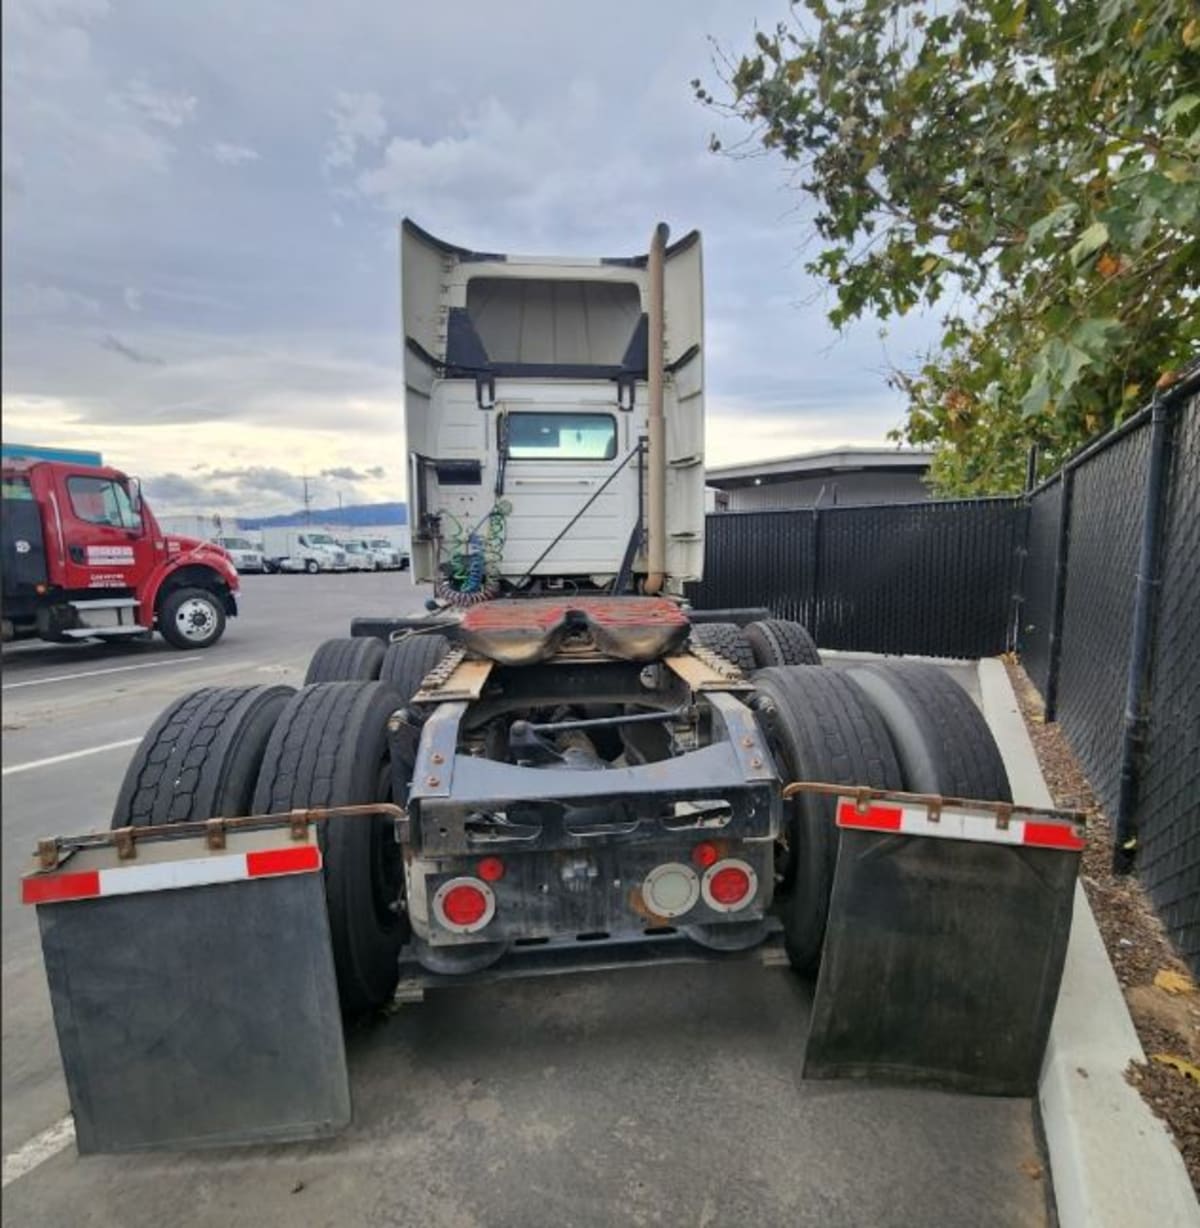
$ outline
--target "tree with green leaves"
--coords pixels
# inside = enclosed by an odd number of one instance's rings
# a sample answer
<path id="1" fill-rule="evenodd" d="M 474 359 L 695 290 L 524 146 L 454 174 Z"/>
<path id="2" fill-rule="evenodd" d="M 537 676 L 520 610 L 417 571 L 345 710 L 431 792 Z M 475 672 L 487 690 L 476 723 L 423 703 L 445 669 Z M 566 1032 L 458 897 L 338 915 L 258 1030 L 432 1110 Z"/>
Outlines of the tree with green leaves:
<path id="1" fill-rule="evenodd" d="M 1127 416 L 1200 350 L 1200 6 L 1189 0 L 805 0 L 771 33 L 757 32 L 752 50 L 732 61 L 716 94 L 696 80 L 697 96 L 751 124 L 750 141 L 798 166 L 797 184 L 814 202 L 819 251 L 806 267 L 836 291 L 829 318 L 837 328 L 865 314 L 887 319 L 942 300 L 952 302 L 938 342 L 918 369 L 893 373 L 909 404 L 900 439 L 938 449 L 931 474 L 941 494 L 971 494 L 1019 490 L 1029 446 L 1036 444 L 1046 473 L 1084 440 Z"/>

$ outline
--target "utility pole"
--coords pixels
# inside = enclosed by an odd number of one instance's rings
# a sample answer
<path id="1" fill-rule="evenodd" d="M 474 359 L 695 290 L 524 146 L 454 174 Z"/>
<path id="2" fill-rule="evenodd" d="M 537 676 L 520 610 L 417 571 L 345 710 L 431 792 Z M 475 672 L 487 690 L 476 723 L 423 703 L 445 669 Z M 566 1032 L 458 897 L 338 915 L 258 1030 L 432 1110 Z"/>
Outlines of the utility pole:
<path id="1" fill-rule="evenodd" d="M 343 514 L 343 497 L 342 492 L 339 491 L 337 496 L 338 500 L 338 519 L 339 523 L 344 525 Z"/>
<path id="2" fill-rule="evenodd" d="M 310 506 L 311 502 L 309 488 L 309 479 L 307 475 L 302 475 L 303 487 L 303 497 L 305 522 L 306 526 L 311 525 L 311 517 Z"/>

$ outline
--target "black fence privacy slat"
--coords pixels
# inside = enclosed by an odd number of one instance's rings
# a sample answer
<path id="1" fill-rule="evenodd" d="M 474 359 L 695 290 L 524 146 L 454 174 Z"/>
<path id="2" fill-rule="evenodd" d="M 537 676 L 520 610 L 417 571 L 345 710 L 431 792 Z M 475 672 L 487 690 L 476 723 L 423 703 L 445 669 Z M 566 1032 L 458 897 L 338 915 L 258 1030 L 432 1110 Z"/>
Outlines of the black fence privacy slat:
<path id="1" fill-rule="evenodd" d="M 1151 653 L 1146 708 L 1134 740 L 1126 738 L 1126 709 L 1149 469 L 1151 414 L 1145 411 L 1075 457 L 1062 472 L 1026 497 L 709 515 L 704 582 L 690 586 L 688 595 L 698 608 L 765 606 L 776 616 L 804 622 L 822 648 L 947 657 L 981 657 L 1017 647 L 1030 678 L 1047 701 L 1047 718 L 1059 721 L 1110 820 L 1117 821 L 1124 754 L 1132 784 L 1123 814 L 1138 836 L 1137 869 L 1172 938 L 1194 970 L 1200 973 L 1200 400 L 1197 371 L 1160 402 L 1170 407 L 1168 476 L 1161 516 L 1159 582 L 1150 588 Z"/>
<path id="2" fill-rule="evenodd" d="M 1115 816 L 1120 776 L 1122 736 L 1142 524 L 1149 431 L 1142 429 L 1124 437 L 1076 469 L 1069 525 L 1061 660 L 1057 696 L 1057 718 L 1107 814 Z"/>
<path id="3" fill-rule="evenodd" d="M 705 580 L 689 587 L 688 597 L 700 610 L 762 604 L 776 616 L 803 622 L 822 646 L 877 652 L 972 658 L 1004 652 L 1012 596 L 1017 529 L 1024 513 L 1016 500 L 1002 498 L 896 505 L 717 514 L 707 517 Z"/>
<path id="4" fill-rule="evenodd" d="M 1022 660 L 1028 674 L 1043 696 L 1046 691 L 1050 664 L 1051 632 L 1056 584 L 1056 555 L 1063 501 L 1063 484 L 1060 479 L 1037 493 L 1030 500 L 1027 542 L 1023 573 L 1023 600 L 1021 608 L 1019 638 Z"/>
<path id="5" fill-rule="evenodd" d="M 708 515 L 706 519 L 705 581 L 689 586 L 689 597 L 696 608 L 715 609 L 760 605 L 769 608 L 774 616 L 809 624 L 815 588 L 815 563 L 814 536 L 817 513 L 810 509 Z"/>
<path id="6" fill-rule="evenodd" d="M 1198 397 L 1181 413 L 1175 425 L 1165 519 L 1166 529 L 1152 660 L 1149 717 L 1143 764 L 1139 782 L 1140 874 L 1164 924 L 1191 965 L 1200 971 L 1200 401 Z"/>
<path id="7" fill-rule="evenodd" d="M 1021 509 L 1011 498 L 868 507 L 835 508 L 820 512 L 815 612 L 809 629 L 823 647 L 901 654 L 971 658 L 1004 652 L 1015 562 L 1016 528 Z"/>

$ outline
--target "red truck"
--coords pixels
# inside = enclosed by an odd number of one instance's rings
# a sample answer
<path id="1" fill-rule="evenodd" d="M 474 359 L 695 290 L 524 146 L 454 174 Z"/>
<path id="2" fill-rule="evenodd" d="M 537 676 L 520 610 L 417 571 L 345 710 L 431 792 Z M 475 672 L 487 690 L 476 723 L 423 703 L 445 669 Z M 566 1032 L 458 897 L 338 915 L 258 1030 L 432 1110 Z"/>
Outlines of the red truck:
<path id="1" fill-rule="evenodd" d="M 210 647 L 223 635 L 227 617 L 237 614 L 238 574 L 226 552 L 208 542 L 164 533 L 141 495 L 138 481 L 111 467 L 50 461 L 5 460 L 1 474 L 3 505 L 2 547 L 2 639 L 31 636 L 54 642 L 149 637 L 156 628 L 177 649 Z"/>

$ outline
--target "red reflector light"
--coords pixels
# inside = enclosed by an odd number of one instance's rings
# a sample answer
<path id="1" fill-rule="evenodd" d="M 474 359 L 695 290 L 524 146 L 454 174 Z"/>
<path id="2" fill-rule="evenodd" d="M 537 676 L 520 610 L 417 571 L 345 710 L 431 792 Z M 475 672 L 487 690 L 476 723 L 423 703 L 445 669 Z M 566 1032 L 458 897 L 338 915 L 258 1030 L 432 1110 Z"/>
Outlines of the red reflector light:
<path id="1" fill-rule="evenodd" d="M 709 893 L 718 904 L 728 906 L 736 904 L 745 898 L 751 890 L 751 881 L 749 875 L 738 866 L 725 866 L 710 877 L 708 885 Z"/>
<path id="2" fill-rule="evenodd" d="M 691 858 L 694 864 L 702 869 L 706 869 L 719 859 L 719 853 L 715 845 L 710 842 L 704 841 L 694 846 L 691 853 Z"/>
<path id="3" fill-rule="evenodd" d="M 501 858 L 490 856 L 481 859 L 476 866 L 478 876 L 486 882 L 496 882 L 503 878 L 505 872 L 505 868 Z"/>
<path id="4" fill-rule="evenodd" d="M 442 899 L 442 910 L 448 921 L 455 925 L 464 926 L 471 926 L 479 922 L 487 910 L 488 900 L 480 888 L 464 883 L 451 888 Z"/>

